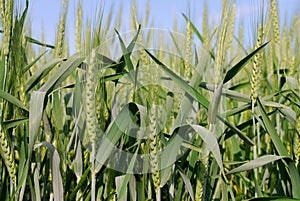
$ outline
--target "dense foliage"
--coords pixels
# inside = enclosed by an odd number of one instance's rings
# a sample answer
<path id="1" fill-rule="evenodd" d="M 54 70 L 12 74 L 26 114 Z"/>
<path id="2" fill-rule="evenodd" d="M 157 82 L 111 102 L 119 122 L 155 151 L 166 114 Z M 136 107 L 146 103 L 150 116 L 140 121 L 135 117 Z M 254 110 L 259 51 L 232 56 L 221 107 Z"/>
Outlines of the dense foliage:
<path id="1" fill-rule="evenodd" d="M 27 20 L 28 0 L 21 13 L 14 10 L 14 0 L 0 0 L 0 6 L 2 23 L 0 69 L 0 200 L 201 200 L 289 200 L 300 199 L 299 159 L 300 155 L 300 99 L 299 50 L 300 22 L 296 13 L 291 25 L 284 23 L 280 27 L 276 0 L 256 2 L 260 8 L 252 28 L 253 40 L 252 48 L 246 48 L 244 38 L 243 23 L 236 27 L 235 5 L 233 1 L 224 0 L 221 20 L 217 27 L 210 26 L 208 9 L 204 8 L 201 31 L 194 25 L 193 20 L 184 15 L 180 16 L 187 21 L 183 33 L 176 23 L 172 31 L 154 29 L 149 24 L 149 5 L 143 21 L 136 13 L 136 4 L 132 3 L 131 32 L 121 33 L 117 32 L 123 22 L 121 8 L 116 23 L 112 21 L 113 10 L 106 21 L 101 17 L 83 24 L 83 7 L 78 1 L 75 28 L 75 54 L 69 56 L 66 39 L 68 0 L 63 1 L 55 45 L 44 43 L 42 35 L 40 39 L 31 37 Z M 239 34 L 235 35 L 235 30 L 239 30 Z"/>

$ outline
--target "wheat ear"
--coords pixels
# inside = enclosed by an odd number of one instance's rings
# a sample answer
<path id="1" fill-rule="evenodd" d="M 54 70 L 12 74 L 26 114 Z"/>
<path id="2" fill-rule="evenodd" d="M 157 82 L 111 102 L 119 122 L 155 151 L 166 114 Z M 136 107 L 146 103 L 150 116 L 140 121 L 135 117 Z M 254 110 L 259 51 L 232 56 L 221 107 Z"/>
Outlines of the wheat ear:
<path id="1" fill-rule="evenodd" d="M 259 53 L 258 53 L 254 55 L 254 59 L 252 67 L 251 87 L 251 96 L 252 104 L 255 105 L 258 95 L 258 90 L 260 81 L 259 77 L 260 69 L 262 54 L 260 51 Z M 257 42 L 255 48 L 255 49 L 259 48 L 262 44 L 263 31 L 263 27 L 264 26 L 260 25 L 258 32 Z"/>
<path id="2" fill-rule="evenodd" d="M 150 114 L 150 126 L 149 124 L 150 130 L 150 137 L 149 135 L 150 141 L 150 158 L 151 162 L 150 163 L 152 174 L 152 179 L 156 194 L 157 200 L 160 200 L 160 179 L 159 160 L 159 153 L 158 155 L 159 147 L 159 139 L 157 134 L 156 110 L 156 106 L 154 105 L 152 109 L 151 107 Z"/>
<path id="3" fill-rule="evenodd" d="M 91 200 L 94 201 L 95 199 L 96 189 L 96 180 L 95 163 L 95 157 L 96 153 L 95 149 L 95 141 L 97 128 L 96 125 L 96 114 L 95 93 L 95 88 L 96 84 L 94 70 L 95 70 L 96 52 L 92 50 L 90 57 L 89 64 L 87 65 L 86 78 L 86 127 L 89 138 L 92 147 L 91 158 L 90 156 L 90 161 L 92 164 L 91 173 L 92 171 L 92 188 L 91 186 L 92 191 Z"/>
<path id="4" fill-rule="evenodd" d="M 1 151 L 0 149 L 1 155 L 2 157 L 6 166 L 10 177 L 15 184 L 16 182 L 16 166 L 13 155 L 11 149 L 11 148 L 7 139 L 4 132 L 3 133 L 1 126 L 0 128 L 0 143 Z"/>

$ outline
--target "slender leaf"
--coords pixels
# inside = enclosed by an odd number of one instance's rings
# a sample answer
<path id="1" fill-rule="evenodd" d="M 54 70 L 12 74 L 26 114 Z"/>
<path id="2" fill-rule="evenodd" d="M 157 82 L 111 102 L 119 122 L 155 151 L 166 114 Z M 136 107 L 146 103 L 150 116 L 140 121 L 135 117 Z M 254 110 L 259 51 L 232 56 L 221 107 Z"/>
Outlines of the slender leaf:
<path id="1" fill-rule="evenodd" d="M 40 57 L 42 57 L 48 52 L 46 51 L 41 54 L 29 64 L 22 69 L 23 74 L 24 73 L 28 70 L 42 58 Z"/>
<path id="2" fill-rule="evenodd" d="M 121 187 L 118 193 L 119 196 L 118 196 L 121 201 L 123 197 L 127 191 L 127 186 L 129 182 L 131 176 L 132 178 L 133 174 L 133 171 L 134 165 L 136 162 L 136 160 L 138 153 L 140 145 L 140 143 L 139 143 L 137 148 L 130 162 L 128 169 L 127 168 L 126 174 L 122 181 Z"/>
<path id="3" fill-rule="evenodd" d="M 276 149 L 280 156 L 287 157 L 289 156 L 286 148 L 283 144 L 279 137 L 279 136 L 276 131 L 274 126 L 272 124 L 268 117 L 262 104 L 260 100 L 258 98 L 258 102 L 257 100 L 259 110 L 262 117 L 263 122 L 266 130 L 270 136 L 273 143 L 274 144 Z"/>
<path id="4" fill-rule="evenodd" d="M 188 191 L 192 201 L 193 201 L 195 200 L 194 195 L 193 189 L 190 181 L 187 176 L 180 171 L 179 172 L 185 184 L 185 186 Z"/>
<path id="5" fill-rule="evenodd" d="M 271 196 L 269 197 L 265 197 L 253 198 L 246 201 L 299 201 L 299 199 L 294 199 L 286 197 L 275 197 Z"/>
<path id="6" fill-rule="evenodd" d="M 122 176 L 118 176 L 115 178 L 116 188 L 117 194 L 119 195 L 118 198 L 118 200 L 122 201 L 126 201 L 127 200 L 126 197 L 123 197 L 126 193 L 127 196 L 127 185 L 125 186 L 123 186 L 126 175 L 120 175 Z M 123 196 L 121 197 L 120 197 L 121 195 Z M 121 193 L 122 190 L 122 194 Z"/>
<path id="7" fill-rule="evenodd" d="M 26 92 L 27 92 L 31 89 L 42 79 L 46 76 L 47 76 L 50 71 L 60 62 L 63 60 L 61 59 L 55 59 L 53 60 L 41 67 L 37 69 L 27 82 L 26 81 L 25 88 Z"/>
<path id="8" fill-rule="evenodd" d="M 44 103 L 45 98 L 46 94 L 45 92 L 35 91 L 34 91 L 31 96 L 30 104 L 29 119 L 29 148 L 28 152 L 29 154 L 29 158 L 30 158 L 32 151 L 32 149 L 39 132 L 40 123 L 42 118 Z"/>
<path id="9" fill-rule="evenodd" d="M 51 154 L 51 161 L 52 179 L 53 193 L 54 201 L 59 201 L 63 200 L 64 195 L 63 192 L 63 186 L 62 179 L 60 171 L 60 158 L 58 153 L 53 145 L 48 142 L 42 142 L 40 143 L 35 145 L 35 149 L 43 145 L 44 146 L 46 146 L 49 150 Z"/>
<path id="10" fill-rule="evenodd" d="M 245 171 L 254 169 L 260 167 L 261 167 L 265 165 L 281 159 L 286 158 L 283 156 L 269 155 L 265 155 L 250 161 L 226 173 L 227 174 L 232 174 Z"/>
<path id="11" fill-rule="evenodd" d="M 224 84 L 226 83 L 238 74 L 238 73 L 250 60 L 254 55 L 268 44 L 268 42 L 265 43 L 253 51 L 239 62 L 234 66 L 232 68 L 228 70 L 224 78 L 223 82 Z"/>
<path id="12" fill-rule="evenodd" d="M 39 90 L 40 91 L 44 92 L 49 93 L 61 84 L 84 60 L 84 57 L 80 54 L 79 53 L 72 56 L 65 62 L 50 76 L 46 82 Z"/>
<path id="13" fill-rule="evenodd" d="M 27 41 L 38 45 L 47 47 L 53 49 L 55 48 L 55 46 L 44 43 L 41 42 L 35 39 L 28 36 L 25 36 L 25 37 Z"/>
<path id="14" fill-rule="evenodd" d="M 210 104 L 210 106 L 208 110 L 208 120 L 210 124 L 214 124 L 216 123 L 216 119 L 220 102 L 221 101 L 221 97 L 223 85 L 223 83 L 220 83 L 218 87 L 215 91 L 213 95 L 212 100 Z"/>
<path id="15" fill-rule="evenodd" d="M 7 129 L 19 126 L 19 125 L 29 121 L 29 119 L 27 118 L 22 118 L 18 119 L 10 120 L 2 122 L 2 124 L 5 128 L 6 129 Z"/>
<path id="16" fill-rule="evenodd" d="M 192 87 L 180 77 L 169 69 L 169 68 L 160 61 L 153 55 L 147 50 L 145 48 L 145 50 L 149 55 L 156 63 L 160 65 L 160 66 L 170 77 L 173 80 L 181 87 L 192 97 L 196 100 L 203 106 L 207 109 L 208 109 L 209 105 L 209 101 L 202 95 Z"/>
<path id="17" fill-rule="evenodd" d="M 0 90 L 0 98 L 1 98 L 20 108 L 26 111 L 29 111 L 25 105 L 19 100 L 10 94 L 6 92 L 1 89 Z"/>
<path id="18" fill-rule="evenodd" d="M 201 42 L 203 43 L 204 41 L 202 36 L 196 27 L 184 13 L 182 13 L 183 16 L 187 22 L 190 22 L 191 27 L 194 32 Z"/>

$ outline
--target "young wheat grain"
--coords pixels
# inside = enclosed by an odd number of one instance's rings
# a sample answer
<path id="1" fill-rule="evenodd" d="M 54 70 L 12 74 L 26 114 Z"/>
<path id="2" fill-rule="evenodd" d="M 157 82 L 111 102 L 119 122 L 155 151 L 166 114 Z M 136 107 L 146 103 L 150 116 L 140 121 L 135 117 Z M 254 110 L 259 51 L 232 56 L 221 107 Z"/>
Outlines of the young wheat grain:
<path id="1" fill-rule="evenodd" d="M 256 101 L 257 101 L 259 84 L 260 82 L 259 75 L 261 62 L 262 54 L 260 51 L 259 53 L 258 53 L 254 55 L 254 59 L 252 67 L 251 87 L 251 96 L 252 104 L 255 105 Z M 258 33 L 257 42 L 255 48 L 256 49 L 262 45 L 263 30 L 263 26 L 261 24 L 258 31 Z"/>
<path id="2" fill-rule="evenodd" d="M 78 3 L 77 12 L 75 28 L 75 44 L 76 52 L 80 52 L 81 50 L 81 44 L 82 28 L 82 6 L 80 2 L 80 0 Z"/>
<path id="3" fill-rule="evenodd" d="M 292 56 L 291 60 L 290 61 L 290 67 L 289 76 L 293 77 L 294 75 L 296 78 L 297 73 L 297 69 L 295 68 L 296 62 L 295 64 L 296 61 L 295 56 Z"/>
<path id="4" fill-rule="evenodd" d="M 7 0 L 6 2 L 4 16 L 4 20 L 2 25 L 4 26 L 4 55 L 7 56 L 9 55 L 9 51 L 11 38 L 12 33 L 13 21 L 13 14 L 14 4 L 14 0 Z"/>
<path id="5" fill-rule="evenodd" d="M 56 45 L 55 57 L 61 57 L 63 56 L 64 44 L 65 36 L 66 22 L 67 10 L 68 4 L 68 0 L 64 0 L 63 3 L 63 11 L 61 15 L 59 25 L 57 38 Z"/>
<path id="6" fill-rule="evenodd" d="M 9 175 L 13 182 L 16 183 L 16 166 L 13 155 L 11 151 L 11 147 L 10 147 L 7 139 L 4 132 L 3 133 L 2 129 L 0 125 L 0 148 L 1 148 L 0 152 L 7 168 Z"/>
<path id="7" fill-rule="evenodd" d="M 91 25 L 88 21 L 87 24 L 85 28 L 85 38 L 84 42 L 85 46 L 85 53 L 88 54 L 91 50 L 91 27 L 90 29 Z"/>
<path id="8" fill-rule="evenodd" d="M 285 23 L 283 28 L 281 40 L 280 52 L 281 56 L 280 54 L 281 62 L 281 66 L 282 68 L 286 68 L 287 67 L 288 55 L 289 57 L 287 50 L 288 52 L 288 48 L 287 27 L 286 23 Z"/>
<path id="9" fill-rule="evenodd" d="M 216 47 L 215 66 L 214 70 L 215 74 L 214 79 L 215 86 L 217 86 L 221 79 L 221 77 L 223 70 L 222 68 L 224 64 L 223 62 L 225 61 L 226 38 L 226 33 L 228 26 L 228 19 L 229 15 L 228 8 L 228 1 L 226 0 L 223 1 L 222 18 L 220 28 L 218 32 L 216 41 L 217 41 Z"/>
<path id="10" fill-rule="evenodd" d="M 299 138 L 300 132 L 300 115 L 298 118 L 297 124 L 297 128 L 298 138 L 297 136 L 298 141 L 297 146 L 297 150 L 295 158 L 296 166 L 300 165 L 299 164 L 300 156 L 300 142 Z"/>
<path id="11" fill-rule="evenodd" d="M 208 14 L 206 1 L 205 0 L 204 7 L 202 21 L 202 34 L 204 42 L 204 48 L 208 43 L 209 37 L 209 33 L 208 18 Z"/>
<path id="12" fill-rule="evenodd" d="M 95 94 L 95 82 L 96 84 L 95 77 L 95 71 L 94 73 L 95 67 L 95 63 L 96 55 L 95 51 L 93 51 L 90 56 L 89 65 L 88 63 L 86 74 L 86 122 L 86 127 L 88 132 L 89 138 L 91 143 L 93 143 L 95 139 L 96 127 L 96 113 Z"/>
<path id="13" fill-rule="evenodd" d="M 206 170 L 204 165 L 202 162 L 198 165 L 200 166 L 199 169 L 196 180 L 196 187 L 195 200 L 197 201 L 201 201 L 203 196 L 203 190 L 204 180 L 206 176 Z"/>
<path id="14" fill-rule="evenodd" d="M 115 28 L 116 30 L 120 30 L 121 28 L 122 21 L 123 15 L 123 9 L 122 8 L 124 7 L 120 6 L 118 12 L 118 18 L 116 19 L 116 23 L 114 24 L 116 24 Z"/>
<path id="15" fill-rule="evenodd" d="M 144 20 L 144 26 L 146 27 L 148 24 L 149 20 L 150 6 L 151 1 L 149 0 L 147 2 L 146 8 L 146 12 Z"/>
<path id="16" fill-rule="evenodd" d="M 241 25 L 240 24 L 239 31 L 239 42 L 237 55 L 237 59 L 240 60 L 242 57 L 243 53 L 243 49 L 242 45 L 244 41 L 244 27 Z"/>
<path id="17" fill-rule="evenodd" d="M 137 26 L 138 26 L 137 21 L 137 8 L 136 1 L 133 1 L 131 8 L 131 14 L 130 25 L 130 29 L 132 30 L 136 30 Z"/>
<path id="18" fill-rule="evenodd" d="M 186 49 L 185 66 L 185 76 L 188 80 L 189 79 L 192 72 L 192 44 L 193 34 L 192 30 L 191 23 L 192 22 L 188 21 L 186 27 L 187 36 L 186 41 Z"/>
<path id="19" fill-rule="evenodd" d="M 3 37 L 3 42 L 2 47 L 3 45 L 4 63 L 4 78 L 2 81 L 1 86 L 5 87 L 6 77 L 7 73 L 8 75 L 9 62 L 9 58 L 11 42 L 12 35 L 13 21 L 13 14 L 14 4 L 14 0 L 8 0 L 5 2 L 4 0 L 0 2 L 1 4 L 1 10 L 2 22 L 3 32 L 4 30 Z"/>
<path id="20" fill-rule="evenodd" d="M 93 201 L 95 201 L 96 187 L 96 180 L 95 163 L 95 157 L 96 153 L 95 149 L 96 149 L 95 145 L 96 133 L 97 129 L 96 124 L 96 114 L 95 93 L 95 88 L 96 84 L 95 77 L 95 73 L 96 51 L 92 51 L 90 57 L 86 72 L 86 128 L 92 148 L 91 157 L 90 156 L 90 161 L 92 165 L 91 171 L 92 173 L 92 181 L 91 188 L 92 192 L 91 199 Z"/>
<path id="21" fill-rule="evenodd" d="M 226 32 L 226 46 L 225 51 L 229 50 L 232 45 L 233 38 L 234 34 L 235 22 L 235 18 L 236 6 L 234 3 L 231 7 L 230 12 L 230 16 L 229 20 L 228 29 Z M 233 54 L 233 52 L 230 53 Z"/>
<path id="22" fill-rule="evenodd" d="M 271 0 L 271 10 L 273 26 L 273 32 L 274 36 L 273 34 L 275 44 L 279 47 L 276 48 L 279 48 L 280 40 L 280 33 L 279 22 L 277 6 L 277 1 L 275 0 Z"/>
<path id="23" fill-rule="evenodd" d="M 149 134 L 150 142 L 150 158 L 151 162 L 150 163 L 152 174 L 153 186 L 154 184 L 155 191 L 158 197 L 160 197 L 160 178 L 159 161 L 159 157 L 158 153 L 159 149 L 159 139 L 157 133 L 156 126 L 157 128 L 156 115 L 156 107 L 155 105 L 151 108 L 150 113 L 150 126 L 149 124 L 150 130 L 150 136 Z"/>
<path id="24" fill-rule="evenodd" d="M 5 23 L 5 0 L 0 0 L 0 10 L 2 22 L 2 25 L 6 24 Z"/>

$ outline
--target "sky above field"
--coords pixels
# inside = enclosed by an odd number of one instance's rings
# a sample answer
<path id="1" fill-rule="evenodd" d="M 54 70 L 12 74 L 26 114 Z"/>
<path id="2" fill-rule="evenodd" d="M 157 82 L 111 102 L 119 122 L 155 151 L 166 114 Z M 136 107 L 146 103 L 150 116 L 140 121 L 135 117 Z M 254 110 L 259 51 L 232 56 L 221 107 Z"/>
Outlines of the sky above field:
<path id="1" fill-rule="evenodd" d="M 185 21 L 181 14 L 184 13 L 191 18 L 192 22 L 198 27 L 201 28 L 201 24 L 204 4 L 206 2 L 208 9 L 208 15 L 210 24 L 216 26 L 220 20 L 222 7 L 222 0 L 166 0 L 150 0 L 150 22 L 149 26 L 157 28 L 162 28 L 172 30 L 174 21 L 176 19 L 181 27 L 185 28 Z M 55 40 L 55 36 L 61 10 L 61 0 L 31 0 L 30 5 L 29 16 L 31 20 L 33 37 L 39 39 L 41 38 L 41 30 L 44 29 L 47 44 L 48 43 L 53 44 Z M 83 7 L 83 15 L 85 20 L 90 19 L 93 21 L 98 11 L 102 9 L 104 18 L 104 21 L 112 8 L 113 14 L 113 24 L 119 14 L 119 9 L 122 5 L 122 21 L 121 32 L 129 31 L 131 4 L 132 0 L 103 0 L 99 1 L 95 0 L 81 0 Z M 249 32 L 249 27 L 253 25 L 259 11 L 260 6 L 257 5 L 260 0 L 236 0 L 236 7 L 237 25 L 241 22 L 245 22 L 245 37 L 251 37 L 246 34 L 254 34 Z M 293 18 L 294 14 L 300 15 L 300 0 L 279 0 L 280 23 L 283 24 L 286 15 L 287 22 L 290 23 Z M 70 53 L 74 53 L 74 29 L 77 0 L 69 0 L 69 9 L 67 21 L 67 36 L 70 46 Z M 138 17 L 143 19 L 145 15 L 147 4 L 147 0 L 139 0 L 137 3 L 137 9 Z"/>

